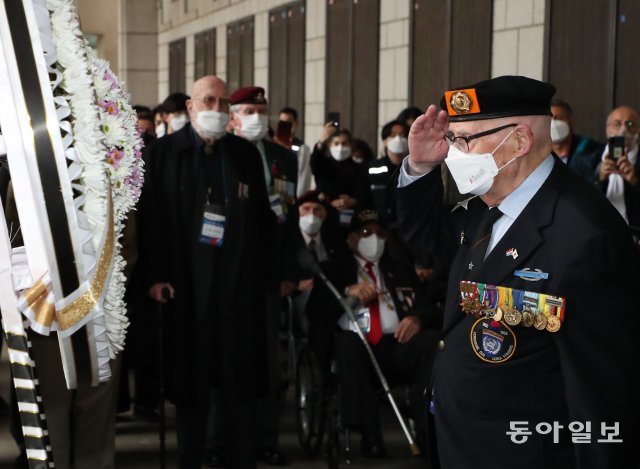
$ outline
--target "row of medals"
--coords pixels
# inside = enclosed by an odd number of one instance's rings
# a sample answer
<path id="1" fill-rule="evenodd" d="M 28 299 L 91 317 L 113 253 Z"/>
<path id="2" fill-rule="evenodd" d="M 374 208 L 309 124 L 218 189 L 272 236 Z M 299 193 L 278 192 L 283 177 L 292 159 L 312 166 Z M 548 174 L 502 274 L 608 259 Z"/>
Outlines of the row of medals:
<path id="1" fill-rule="evenodd" d="M 498 322 L 502 321 L 511 326 L 533 327 L 538 330 L 545 330 L 554 333 L 560 330 L 561 326 L 561 320 L 555 315 L 535 314 L 532 310 L 526 307 L 522 312 L 510 305 L 505 305 L 495 308 L 488 308 L 483 304 L 470 298 L 465 298 L 461 305 L 463 312 L 473 315 L 477 320 L 482 317 L 489 318 Z"/>

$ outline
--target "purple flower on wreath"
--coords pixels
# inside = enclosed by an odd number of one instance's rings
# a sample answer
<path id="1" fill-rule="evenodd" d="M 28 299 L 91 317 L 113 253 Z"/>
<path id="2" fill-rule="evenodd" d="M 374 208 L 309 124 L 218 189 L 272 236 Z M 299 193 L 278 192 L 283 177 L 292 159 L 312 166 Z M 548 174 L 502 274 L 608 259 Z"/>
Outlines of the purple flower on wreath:
<path id="1" fill-rule="evenodd" d="M 104 82 L 105 81 L 110 82 L 111 86 L 110 85 L 110 90 L 114 90 L 117 89 L 117 83 L 115 77 L 107 70 L 105 70 L 103 77 Z"/>
<path id="2" fill-rule="evenodd" d="M 111 115 L 117 116 L 119 113 L 118 107 L 116 102 L 111 100 L 100 100 L 100 105 L 104 111 Z"/>
<path id="3" fill-rule="evenodd" d="M 123 150 L 116 148 L 114 148 L 109 151 L 107 155 L 107 162 L 114 167 L 115 170 L 117 170 L 119 166 L 120 162 L 123 158 L 124 154 Z"/>

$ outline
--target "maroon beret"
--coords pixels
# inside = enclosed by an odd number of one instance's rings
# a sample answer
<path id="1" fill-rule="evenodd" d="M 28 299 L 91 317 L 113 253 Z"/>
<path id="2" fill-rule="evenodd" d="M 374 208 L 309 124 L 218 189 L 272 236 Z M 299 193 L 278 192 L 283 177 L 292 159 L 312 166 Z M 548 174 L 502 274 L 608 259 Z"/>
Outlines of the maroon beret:
<path id="1" fill-rule="evenodd" d="M 330 201 L 327 195 L 321 192 L 314 190 L 306 192 L 298 198 L 298 207 L 305 203 L 310 202 L 319 204 L 323 205 L 328 208 Z"/>
<path id="2" fill-rule="evenodd" d="M 240 88 L 231 94 L 231 98 L 230 96 L 231 105 L 244 104 L 267 104 L 267 101 L 265 97 L 265 92 L 264 88 L 255 86 L 251 86 Z"/>

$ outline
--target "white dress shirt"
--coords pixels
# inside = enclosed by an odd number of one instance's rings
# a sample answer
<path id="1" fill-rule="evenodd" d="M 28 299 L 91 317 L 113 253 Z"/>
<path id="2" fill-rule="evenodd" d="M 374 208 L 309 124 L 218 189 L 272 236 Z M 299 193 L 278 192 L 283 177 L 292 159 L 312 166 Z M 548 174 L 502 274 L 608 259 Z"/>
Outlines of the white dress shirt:
<path id="1" fill-rule="evenodd" d="M 379 262 L 374 262 L 372 269 L 376 279 L 376 290 L 379 294 L 378 299 L 382 334 L 394 334 L 399 324 L 399 320 L 391 294 L 387 290 L 385 284 L 383 275 L 379 268 Z M 358 284 L 368 282 L 366 283 L 373 283 L 367 272 L 366 265 L 369 262 L 357 256 L 354 256 L 358 264 Z M 344 330 L 353 330 L 350 322 L 345 312 L 338 321 L 338 325 Z M 368 306 L 359 308 L 355 312 L 362 310 L 369 310 Z"/>

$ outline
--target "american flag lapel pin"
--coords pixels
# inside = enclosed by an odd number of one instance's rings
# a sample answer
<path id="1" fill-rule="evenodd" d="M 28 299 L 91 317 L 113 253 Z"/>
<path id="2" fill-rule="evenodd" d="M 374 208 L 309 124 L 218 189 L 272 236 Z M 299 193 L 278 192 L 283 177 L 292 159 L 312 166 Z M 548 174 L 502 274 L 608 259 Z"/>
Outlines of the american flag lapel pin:
<path id="1" fill-rule="evenodd" d="M 515 260 L 518 256 L 518 254 L 517 249 L 513 248 L 510 248 L 510 249 L 506 251 L 506 256 L 510 256 Z"/>

